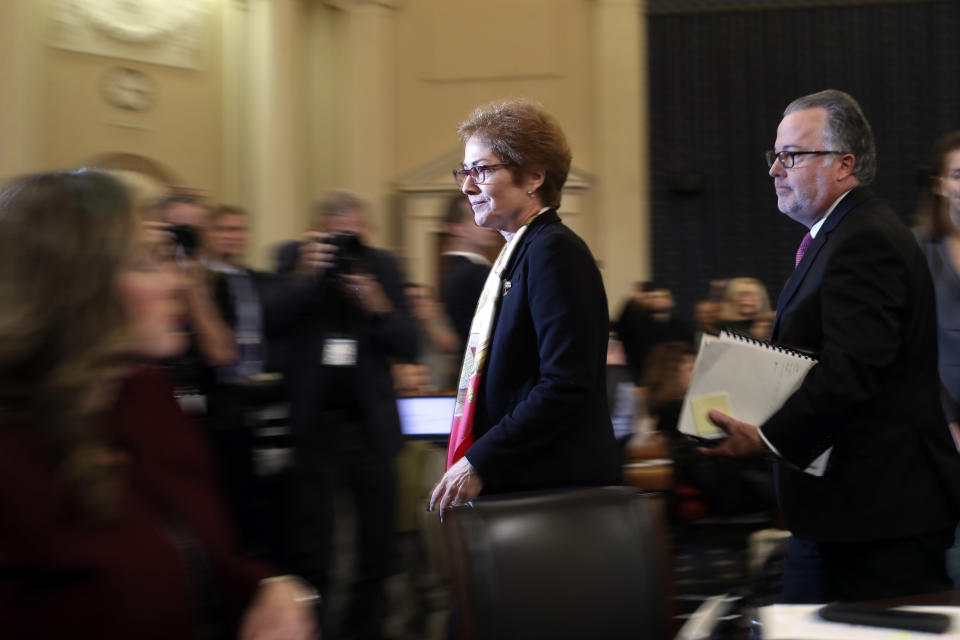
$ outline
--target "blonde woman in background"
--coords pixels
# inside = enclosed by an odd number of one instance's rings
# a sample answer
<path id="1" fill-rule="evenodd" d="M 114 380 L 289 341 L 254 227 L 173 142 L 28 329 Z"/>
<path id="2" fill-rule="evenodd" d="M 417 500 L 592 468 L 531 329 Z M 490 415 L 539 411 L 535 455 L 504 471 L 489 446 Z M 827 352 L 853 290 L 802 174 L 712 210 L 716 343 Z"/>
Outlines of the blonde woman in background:
<path id="1" fill-rule="evenodd" d="M 719 323 L 720 327 L 730 329 L 752 335 L 757 329 L 756 324 L 769 321 L 771 311 L 769 297 L 765 287 L 758 279 L 747 277 L 740 277 L 729 280 L 721 307 Z"/>

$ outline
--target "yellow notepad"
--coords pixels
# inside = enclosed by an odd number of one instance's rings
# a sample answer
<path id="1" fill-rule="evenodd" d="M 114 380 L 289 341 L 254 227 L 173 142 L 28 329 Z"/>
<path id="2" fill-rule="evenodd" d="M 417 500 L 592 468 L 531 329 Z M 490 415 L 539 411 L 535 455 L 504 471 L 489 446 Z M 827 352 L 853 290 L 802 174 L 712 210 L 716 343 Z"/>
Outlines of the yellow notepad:
<path id="1" fill-rule="evenodd" d="M 711 409 L 715 409 L 729 415 L 733 414 L 728 393 L 722 392 L 693 397 L 689 400 L 698 437 L 709 437 L 723 434 L 723 430 L 718 427 L 709 419 L 708 414 Z"/>

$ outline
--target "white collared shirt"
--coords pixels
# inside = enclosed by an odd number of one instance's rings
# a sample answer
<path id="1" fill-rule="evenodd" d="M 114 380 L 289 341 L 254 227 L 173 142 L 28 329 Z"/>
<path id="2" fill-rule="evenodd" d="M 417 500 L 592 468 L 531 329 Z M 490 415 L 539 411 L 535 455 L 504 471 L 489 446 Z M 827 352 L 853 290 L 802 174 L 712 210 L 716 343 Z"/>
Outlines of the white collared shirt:
<path id="1" fill-rule="evenodd" d="M 827 218 L 833 211 L 839 203 L 852 189 L 846 191 L 837 198 L 828 209 L 824 215 L 813 225 L 810 228 L 809 232 L 812 238 L 815 238 L 820 229 L 823 225 Z"/>
<path id="2" fill-rule="evenodd" d="M 492 264 L 489 259 L 482 255 L 476 253 L 464 251 L 449 251 L 442 254 L 444 256 L 458 256 L 463 257 L 475 264 L 479 264 L 487 267 L 492 266 Z"/>
<path id="3" fill-rule="evenodd" d="M 223 261 L 221 261 L 204 258 L 200 261 L 208 270 L 222 274 L 235 275 L 246 273 L 244 269 Z"/>

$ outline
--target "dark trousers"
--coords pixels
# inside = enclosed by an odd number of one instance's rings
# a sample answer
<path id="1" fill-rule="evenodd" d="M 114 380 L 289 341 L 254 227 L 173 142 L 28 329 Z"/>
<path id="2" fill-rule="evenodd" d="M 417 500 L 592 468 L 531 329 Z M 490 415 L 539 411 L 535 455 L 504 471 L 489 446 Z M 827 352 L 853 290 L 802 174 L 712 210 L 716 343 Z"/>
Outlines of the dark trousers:
<path id="1" fill-rule="evenodd" d="M 245 414 L 251 407 L 241 388 L 234 386 L 221 386 L 209 391 L 207 398 L 207 414 L 208 438 L 215 457 L 221 485 L 244 548 L 249 552 L 256 548 L 254 533 L 257 527 L 254 499 L 256 481 L 252 464 L 253 438 L 250 426 L 245 421 Z"/>
<path id="2" fill-rule="evenodd" d="M 787 540 L 787 546 L 783 566 L 782 589 L 782 602 L 792 604 L 806 604 L 824 602 L 821 593 L 822 572 L 820 551 L 815 542 L 790 536 Z"/>
<path id="3" fill-rule="evenodd" d="M 341 633 L 344 637 L 377 638 L 385 615 L 384 579 L 392 573 L 395 553 L 394 542 L 395 481 L 392 457 L 379 452 L 364 425 L 340 412 L 323 413 L 315 431 L 295 434 L 294 447 L 295 465 L 292 478 L 293 510 L 290 524 L 292 541 L 292 569 L 313 584 L 323 595 L 328 590 L 332 551 L 336 489 L 341 486 L 349 493 L 354 505 L 355 523 L 355 561 L 354 578 L 349 602 L 343 616 Z"/>
<path id="4" fill-rule="evenodd" d="M 865 542 L 833 543 L 816 542 L 790 537 L 783 572 L 783 601 L 789 603 L 806 603 L 873 600 L 950 590 L 953 586 L 946 569 L 946 551 L 953 542 L 955 530 L 951 529 L 909 537 Z"/>
<path id="5" fill-rule="evenodd" d="M 955 529 L 951 527 L 944 530 L 902 538 L 864 542 L 842 543 L 818 543 L 822 564 L 822 595 L 825 602 L 841 600 L 848 601 L 881 599 L 951 590 L 953 586 L 946 569 L 946 552 L 953 542 Z"/>

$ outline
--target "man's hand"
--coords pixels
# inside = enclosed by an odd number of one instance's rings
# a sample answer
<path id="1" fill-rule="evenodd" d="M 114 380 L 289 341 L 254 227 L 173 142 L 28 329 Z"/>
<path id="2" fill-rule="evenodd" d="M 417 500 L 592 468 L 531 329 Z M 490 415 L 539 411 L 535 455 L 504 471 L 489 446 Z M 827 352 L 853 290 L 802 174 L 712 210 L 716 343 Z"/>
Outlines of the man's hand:
<path id="1" fill-rule="evenodd" d="M 392 375 L 395 382 L 395 391 L 402 393 L 421 393 L 427 391 L 430 387 L 430 370 L 425 364 L 401 363 L 396 363 L 391 368 Z"/>
<path id="2" fill-rule="evenodd" d="M 412 316 L 424 324 L 435 321 L 440 321 L 444 319 L 444 313 L 442 305 L 435 299 L 423 296 L 415 296 L 408 298 L 410 312 Z"/>
<path id="3" fill-rule="evenodd" d="M 440 520 L 443 521 L 444 513 L 451 506 L 468 501 L 480 494 L 483 484 L 481 478 L 465 456 L 450 467 L 433 490 L 428 507 L 429 511 L 439 510 Z"/>
<path id="4" fill-rule="evenodd" d="M 325 269 L 332 267 L 334 263 L 334 258 L 338 250 L 336 246 L 329 243 L 329 234 L 317 232 L 307 232 L 303 241 L 300 246 L 300 251 L 296 271 L 299 275 L 312 276 Z"/>
<path id="5" fill-rule="evenodd" d="M 757 427 L 736 419 L 713 408 L 708 415 L 709 419 L 728 434 L 727 438 L 714 447 L 701 447 L 697 450 L 706 455 L 732 457 L 749 457 L 763 455 L 767 450 L 762 441 Z"/>
<path id="6" fill-rule="evenodd" d="M 239 635 L 240 640 L 316 640 L 318 636 L 312 606 L 315 594 L 308 591 L 295 580 L 284 580 L 265 584 L 260 587 L 244 615 Z"/>
<path id="7" fill-rule="evenodd" d="M 956 448 L 960 453 L 960 421 L 952 421 L 948 423 L 949 429 L 954 442 Z"/>
<path id="8" fill-rule="evenodd" d="M 379 282 L 369 275 L 351 274 L 343 274 L 341 278 L 341 288 L 347 296 L 358 306 L 369 314 L 382 313 L 388 313 L 394 310 L 393 305 Z"/>

